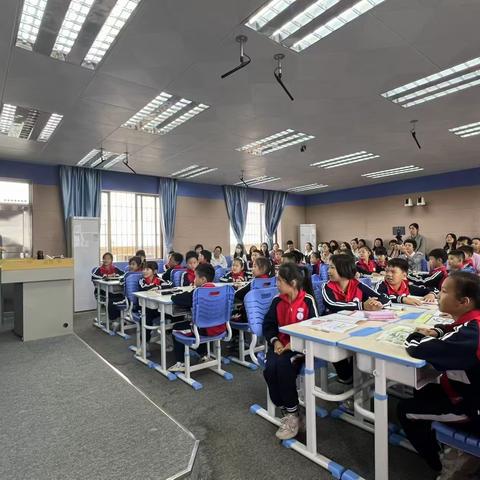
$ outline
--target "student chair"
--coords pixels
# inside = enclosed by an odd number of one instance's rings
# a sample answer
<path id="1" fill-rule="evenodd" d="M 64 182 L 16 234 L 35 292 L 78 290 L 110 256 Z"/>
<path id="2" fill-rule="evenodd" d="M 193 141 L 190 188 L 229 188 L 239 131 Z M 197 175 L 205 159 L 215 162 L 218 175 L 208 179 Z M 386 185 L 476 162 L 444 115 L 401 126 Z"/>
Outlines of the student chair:
<path id="1" fill-rule="evenodd" d="M 362 277 L 358 280 L 362 283 L 367 286 L 371 288 L 373 288 L 372 286 L 372 282 L 371 278 L 367 277 Z"/>
<path id="2" fill-rule="evenodd" d="M 430 271 L 429 270 L 429 265 L 427 260 L 426 259 L 422 259 L 421 262 L 421 271 L 426 272 Z"/>
<path id="3" fill-rule="evenodd" d="M 244 297 L 244 305 L 246 312 L 248 323 L 231 321 L 231 327 L 239 331 L 239 357 L 228 356 L 228 359 L 238 364 L 254 370 L 258 369 L 259 363 L 256 356 L 256 352 L 266 352 L 266 345 L 257 345 L 258 339 L 263 336 L 263 321 L 273 299 L 278 293 L 277 287 L 269 288 L 253 289 Z M 245 348 L 245 333 L 250 333 L 251 337 L 248 353 Z M 251 357 L 252 363 L 246 360 L 247 355 Z"/>
<path id="4" fill-rule="evenodd" d="M 219 266 L 215 267 L 215 272 L 214 283 L 218 283 L 222 277 L 226 274 L 227 270 L 221 267 L 222 266 Z"/>
<path id="5" fill-rule="evenodd" d="M 174 287 L 178 287 L 181 286 L 181 279 L 182 273 L 186 271 L 186 269 L 176 269 L 172 272 L 172 276 L 171 276 L 173 284 Z"/>
<path id="6" fill-rule="evenodd" d="M 327 282 L 324 281 L 314 281 L 313 283 L 312 281 L 314 295 L 317 305 L 318 314 L 322 316 L 325 310 L 325 306 L 323 301 L 322 290 L 323 285 Z"/>
<path id="7" fill-rule="evenodd" d="M 329 266 L 330 265 L 322 263 L 320 267 L 320 279 L 325 282 L 328 281 L 328 272 Z"/>
<path id="8" fill-rule="evenodd" d="M 232 380 L 233 376 L 231 373 L 224 371 L 221 367 L 222 356 L 220 342 L 231 340 L 232 332 L 230 325 L 230 317 L 232 312 L 234 299 L 234 290 L 232 286 L 228 285 L 212 288 L 199 288 L 194 291 L 192 313 L 193 335 L 187 335 L 180 331 L 173 330 L 173 334 L 178 342 L 184 344 L 185 350 L 184 362 L 185 364 L 185 373 L 181 372 L 177 373 L 176 376 L 196 390 L 202 388 L 202 384 L 191 378 L 191 372 L 203 369 L 209 369 L 221 376 L 227 380 Z M 215 358 L 193 366 L 190 365 L 190 349 L 196 350 L 200 344 L 207 344 L 209 352 L 210 351 L 210 342 L 214 342 L 214 352 Z M 225 325 L 225 331 L 219 335 L 213 336 L 204 336 L 199 334 L 199 328 L 207 328 Z"/>
<path id="9" fill-rule="evenodd" d="M 140 290 L 139 282 L 143 274 L 140 272 L 126 272 L 124 279 L 124 294 L 126 299 L 125 306 L 121 308 L 120 327 L 120 331 L 116 333 L 126 340 L 132 338 L 125 331 L 133 328 L 137 329 L 137 344 L 139 347 L 139 328 L 138 323 L 140 320 L 140 315 L 132 310 L 138 304 L 137 297 L 133 294 Z"/>
<path id="10" fill-rule="evenodd" d="M 432 427 L 435 431 L 438 442 L 480 458 L 480 437 L 474 435 L 465 431 L 460 430 L 453 425 L 437 422 L 433 422 Z"/>
<path id="11" fill-rule="evenodd" d="M 157 263 L 158 267 L 158 273 L 164 273 L 165 270 L 164 265 L 165 267 L 165 263 L 164 259 L 155 259 L 152 261 L 155 261 Z"/>
<path id="12" fill-rule="evenodd" d="M 127 262 L 114 262 L 114 266 L 125 272 L 128 270 L 129 263 Z"/>
<path id="13" fill-rule="evenodd" d="M 312 275 L 313 269 L 313 265 L 309 263 L 305 265 L 305 267 L 309 273 L 311 275 Z"/>
<path id="14" fill-rule="evenodd" d="M 276 288 L 277 283 L 276 281 L 276 277 L 271 277 L 269 278 L 254 278 L 251 283 L 251 289 L 270 288 Z"/>
<path id="15" fill-rule="evenodd" d="M 227 266 L 229 268 L 231 268 L 232 264 L 232 256 L 226 256 Z"/>

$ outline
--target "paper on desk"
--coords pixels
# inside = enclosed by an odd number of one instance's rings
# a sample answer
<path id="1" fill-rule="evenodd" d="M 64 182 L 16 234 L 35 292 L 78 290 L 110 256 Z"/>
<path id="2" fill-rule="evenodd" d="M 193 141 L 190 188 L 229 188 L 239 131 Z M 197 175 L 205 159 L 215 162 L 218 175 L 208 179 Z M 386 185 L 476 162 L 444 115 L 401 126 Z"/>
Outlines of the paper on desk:
<path id="1" fill-rule="evenodd" d="M 356 327 L 356 322 L 364 319 L 352 318 L 344 315 L 336 314 L 332 314 L 317 318 L 311 319 L 301 322 L 301 325 L 322 331 L 329 332 L 343 333 L 348 331 Z"/>
<path id="2" fill-rule="evenodd" d="M 337 315 L 347 316 L 347 317 L 358 320 L 365 320 L 365 312 L 363 311 L 357 310 L 353 311 L 347 310 L 342 310 L 338 312 L 337 311 Z"/>
<path id="3" fill-rule="evenodd" d="M 377 340 L 382 342 L 387 343 L 398 346 L 403 346 L 406 339 L 414 330 L 414 328 L 408 326 L 398 325 L 386 330 L 380 334 L 377 338 Z"/>

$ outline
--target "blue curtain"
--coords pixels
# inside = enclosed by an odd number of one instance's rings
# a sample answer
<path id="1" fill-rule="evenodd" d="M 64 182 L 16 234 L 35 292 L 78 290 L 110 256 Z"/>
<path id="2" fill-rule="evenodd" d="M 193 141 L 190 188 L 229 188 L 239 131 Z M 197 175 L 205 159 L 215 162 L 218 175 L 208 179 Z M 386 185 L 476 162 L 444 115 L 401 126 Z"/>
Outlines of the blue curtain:
<path id="1" fill-rule="evenodd" d="M 159 178 L 160 215 L 164 245 L 164 251 L 165 255 L 172 250 L 175 227 L 176 213 L 177 187 L 178 185 L 177 180 L 168 178 Z"/>
<path id="2" fill-rule="evenodd" d="M 272 248 L 274 235 L 278 227 L 286 202 L 288 196 L 287 192 L 265 190 L 264 193 L 265 222 L 266 238 L 270 248 Z"/>
<path id="3" fill-rule="evenodd" d="M 59 172 L 65 222 L 70 217 L 76 216 L 85 217 L 100 217 L 101 211 L 101 172 L 95 169 L 64 166 L 60 166 Z"/>
<path id="4" fill-rule="evenodd" d="M 226 207 L 231 226 L 238 243 L 243 244 L 243 236 L 245 231 L 248 207 L 247 189 L 243 187 L 227 186 L 223 186 L 223 190 Z"/>

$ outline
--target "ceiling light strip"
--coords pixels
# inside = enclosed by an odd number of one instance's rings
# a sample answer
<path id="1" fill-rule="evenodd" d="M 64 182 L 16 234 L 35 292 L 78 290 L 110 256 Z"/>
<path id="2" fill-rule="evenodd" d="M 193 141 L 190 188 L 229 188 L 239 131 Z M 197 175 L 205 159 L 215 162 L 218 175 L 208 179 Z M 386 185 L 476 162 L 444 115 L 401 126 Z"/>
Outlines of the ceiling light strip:
<path id="1" fill-rule="evenodd" d="M 294 130 L 290 129 L 288 129 L 278 133 L 259 140 L 238 148 L 235 150 L 239 151 L 243 151 L 255 148 L 257 146 L 286 135 L 294 132 Z"/>
<path id="2" fill-rule="evenodd" d="M 173 115 L 184 108 L 189 104 L 192 103 L 191 100 L 189 100 L 182 98 L 169 107 L 158 115 L 153 119 L 143 126 L 142 129 L 147 130 L 151 130 L 155 129 Z"/>
<path id="3" fill-rule="evenodd" d="M 448 130 L 451 132 L 457 132 L 463 130 L 468 129 L 472 127 L 480 127 L 480 122 L 476 122 L 474 123 L 468 124 L 450 129 Z"/>
<path id="4" fill-rule="evenodd" d="M 208 169 L 210 167 L 199 167 L 199 168 L 192 170 L 189 172 L 178 175 L 178 178 L 181 178 L 188 177 L 193 174 L 199 173 Z"/>
<path id="5" fill-rule="evenodd" d="M 375 156 L 371 156 L 363 158 L 352 160 L 347 161 L 339 163 L 337 163 L 325 166 L 322 168 L 329 169 L 338 167 L 352 164 L 362 162 L 369 160 L 375 159 L 380 157 L 380 155 L 373 155 Z"/>
<path id="6" fill-rule="evenodd" d="M 402 169 L 418 168 L 413 165 L 408 165 L 408 166 L 392 168 L 393 169 L 389 169 L 373 172 L 368 173 L 366 174 L 361 175 L 364 176 L 375 174 L 379 174 L 393 171 L 404 170 Z"/>
<path id="7" fill-rule="evenodd" d="M 199 167 L 198 165 L 191 165 L 191 166 L 184 168 L 178 171 L 171 174 L 170 176 L 175 176 L 191 170 L 195 169 Z"/>
<path id="8" fill-rule="evenodd" d="M 361 156 L 362 156 L 366 154 L 370 155 L 365 151 L 362 151 L 351 154 L 337 157 L 336 157 L 326 160 L 310 164 L 310 166 L 318 166 L 331 162 L 338 160 L 343 160 L 349 158 Z"/>
<path id="9" fill-rule="evenodd" d="M 10 129 L 13 124 L 15 117 L 16 110 L 16 106 L 8 104 L 4 104 L 0 116 L 0 132 L 4 134 L 8 134 Z"/>
<path id="10" fill-rule="evenodd" d="M 17 46 L 31 50 L 36 41 L 45 11 L 48 0 L 25 0 L 23 5 L 21 17 L 17 34 Z"/>
<path id="11" fill-rule="evenodd" d="M 465 138 L 473 136 L 480 134 L 480 129 L 478 130 L 473 131 L 475 132 L 459 135 L 462 137 L 460 138 Z"/>
<path id="12" fill-rule="evenodd" d="M 292 4 L 297 0 L 271 0 L 262 8 L 256 13 L 247 21 L 246 26 L 256 31 L 260 30 L 262 28 L 273 19 L 281 13 Z"/>
<path id="13" fill-rule="evenodd" d="M 110 160 L 101 168 L 105 169 L 108 169 L 120 162 L 124 160 L 126 157 L 126 153 L 115 156 L 112 160 Z"/>
<path id="14" fill-rule="evenodd" d="M 100 150 L 96 149 L 93 149 L 87 154 L 79 161 L 77 162 L 77 166 L 83 166 L 100 153 Z"/>
<path id="15" fill-rule="evenodd" d="M 333 160 L 327 160 L 322 162 L 321 161 L 319 165 L 316 165 L 317 167 L 322 168 L 336 164 L 341 164 L 349 161 L 367 159 L 374 156 L 373 155 L 372 153 L 367 153 L 363 155 L 353 156 L 349 158 Z"/>
<path id="16" fill-rule="evenodd" d="M 202 175 L 213 172 L 214 171 L 218 170 L 218 168 L 208 168 L 208 169 L 198 173 L 196 173 L 186 178 L 188 178 L 188 179 L 196 177 L 200 175 Z"/>
<path id="17" fill-rule="evenodd" d="M 38 138 L 38 141 L 43 142 L 47 142 L 56 129 L 58 125 L 61 121 L 64 115 L 53 113 L 42 130 Z"/>
<path id="18" fill-rule="evenodd" d="M 173 96 L 165 92 L 161 92 L 160 94 L 151 101 L 144 107 L 134 115 L 126 122 L 121 126 L 132 128 L 136 128 L 138 124 L 146 118 L 150 116 L 158 109 L 167 101 Z"/>
<path id="19" fill-rule="evenodd" d="M 190 110 L 181 115 L 169 123 L 159 129 L 159 133 L 163 134 L 167 133 L 200 113 L 210 107 L 207 105 L 201 104 L 196 106 L 195 106 Z"/>
<path id="20" fill-rule="evenodd" d="M 376 179 L 391 176 L 408 174 L 409 173 L 413 173 L 415 172 L 425 170 L 422 168 L 415 168 L 417 169 L 413 169 L 399 172 L 392 172 L 379 175 L 371 176 L 370 176 L 367 178 Z"/>
<path id="21" fill-rule="evenodd" d="M 107 151 L 103 151 L 98 159 L 97 159 L 89 166 L 92 168 L 94 168 L 99 165 L 103 162 L 110 159 L 111 156 L 117 156 L 118 154 L 111 152 Z"/>

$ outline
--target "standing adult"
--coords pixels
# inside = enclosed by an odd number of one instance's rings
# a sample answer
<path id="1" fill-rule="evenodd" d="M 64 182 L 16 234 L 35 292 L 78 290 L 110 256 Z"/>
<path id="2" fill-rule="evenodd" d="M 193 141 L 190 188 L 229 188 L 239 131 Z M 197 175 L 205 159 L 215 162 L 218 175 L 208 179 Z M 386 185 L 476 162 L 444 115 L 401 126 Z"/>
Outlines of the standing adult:
<path id="1" fill-rule="evenodd" d="M 414 240 L 416 243 L 416 252 L 420 252 L 425 255 L 426 253 L 426 243 L 425 239 L 419 232 L 419 227 L 418 223 L 413 223 L 409 225 L 410 237 L 406 240 Z"/>

